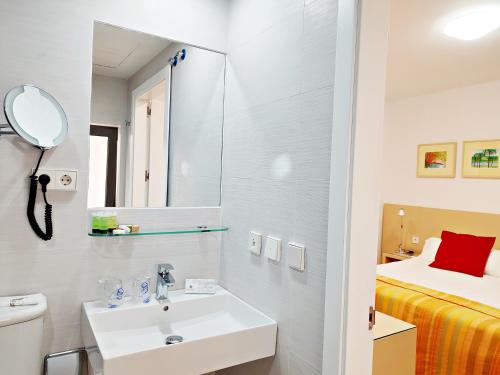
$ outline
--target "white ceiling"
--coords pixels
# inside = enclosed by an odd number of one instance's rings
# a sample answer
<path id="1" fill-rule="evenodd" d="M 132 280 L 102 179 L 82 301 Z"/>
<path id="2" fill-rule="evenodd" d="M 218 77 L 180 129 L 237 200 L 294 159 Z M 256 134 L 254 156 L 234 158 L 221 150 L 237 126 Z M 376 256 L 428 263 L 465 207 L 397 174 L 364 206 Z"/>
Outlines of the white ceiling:
<path id="1" fill-rule="evenodd" d="M 392 0 L 387 80 L 387 96 L 389 100 L 414 96 L 496 80 L 500 80 L 500 28 L 480 39 L 471 41 L 464 41 L 448 37 L 442 32 L 443 24 L 450 17 L 469 8 L 481 5 L 499 4 L 500 0 Z"/>
<path id="2" fill-rule="evenodd" d="M 95 22 L 94 27 L 93 52 L 93 74 L 101 75 L 119 78 L 128 79 L 160 52 L 169 45 L 172 41 L 150 35 Z"/>

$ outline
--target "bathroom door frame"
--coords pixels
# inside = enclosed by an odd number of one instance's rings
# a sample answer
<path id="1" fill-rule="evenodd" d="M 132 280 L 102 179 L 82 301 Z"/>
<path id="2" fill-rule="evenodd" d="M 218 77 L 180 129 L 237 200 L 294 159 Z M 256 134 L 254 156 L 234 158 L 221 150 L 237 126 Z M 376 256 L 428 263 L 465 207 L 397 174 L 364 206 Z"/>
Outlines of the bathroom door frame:
<path id="1" fill-rule="evenodd" d="M 128 142 L 127 159 L 126 163 L 127 167 L 127 171 L 125 181 L 125 207 L 133 207 L 132 202 L 133 178 L 134 156 L 135 113 L 135 104 L 137 99 L 163 81 L 165 81 L 165 107 L 164 105 L 165 117 L 164 140 L 166 160 L 165 159 L 166 177 L 165 185 L 168 190 L 168 166 L 170 123 L 170 88 L 172 76 L 172 70 L 170 65 L 167 65 L 132 91 L 130 107 L 131 118 L 130 130 L 128 137 Z M 167 197 L 165 197 L 165 207 L 167 204 Z"/>
<path id="2" fill-rule="evenodd" d="M 381 169 L 382 137 L 384 117 L 390 0 L 369 1 L 365 0 L 338 0 L 338 16 L 336 50 L 334 102 L 328 237 L 323 354 L 323 374 L 368 375 L 372 373 L 373 342 L 373 331 L 369 329 L 369 307 L 374 306 L 376 265 L 379 242 L 381 206 Z"/>

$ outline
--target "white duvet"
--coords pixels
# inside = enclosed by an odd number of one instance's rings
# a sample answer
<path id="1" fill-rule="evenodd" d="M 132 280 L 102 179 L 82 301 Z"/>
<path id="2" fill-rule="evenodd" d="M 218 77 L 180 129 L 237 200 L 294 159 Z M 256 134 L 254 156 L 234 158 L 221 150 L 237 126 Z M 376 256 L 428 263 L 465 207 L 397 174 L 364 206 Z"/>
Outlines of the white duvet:
<path id="1" fill-rule="evenodd" d="M 476 301 L 496 308 L 500 308 L 500 278 L 486 275 L 481 278 L 472 276 L 466 274 L 433 268 L 428 266 L 432 261 L 418 257 L 407 260 L 377 265 L 377 274 L 399 280 L 405 282 L 411 283 L 450 294 Z"/>

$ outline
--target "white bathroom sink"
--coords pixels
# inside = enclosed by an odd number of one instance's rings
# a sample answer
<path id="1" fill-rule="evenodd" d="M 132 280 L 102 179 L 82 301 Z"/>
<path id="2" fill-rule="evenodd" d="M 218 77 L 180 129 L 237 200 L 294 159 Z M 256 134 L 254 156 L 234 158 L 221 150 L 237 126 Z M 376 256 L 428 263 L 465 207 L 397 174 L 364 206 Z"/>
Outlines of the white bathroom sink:
<path id="1" fill-rule="evenodd" d="M 190 295 L 181 290 L 169 292 L 169 302 L 160 305 L 155 299 L 148 304 L 137 305 L 127 304 L 115 309 L 102 308 L 100 302 L 88 302 L 83 304 L 82 323 L 82 336 L 95 375 L 129 375 L 166 373 L 180 375 L 198 375 L 262 358 L 275 355 L 277 323 L 221 287 L 217 287 L 217 293 L 213 295 Z M 183 337 L 183 342 L 169 345 L 165 344 L 166 337 L 176 334 Z"/>

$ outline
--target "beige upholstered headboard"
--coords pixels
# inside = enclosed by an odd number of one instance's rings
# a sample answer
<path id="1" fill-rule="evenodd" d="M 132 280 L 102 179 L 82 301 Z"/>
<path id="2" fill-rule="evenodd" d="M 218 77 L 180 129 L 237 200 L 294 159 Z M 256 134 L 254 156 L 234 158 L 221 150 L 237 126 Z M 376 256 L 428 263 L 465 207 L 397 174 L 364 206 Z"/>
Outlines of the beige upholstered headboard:
<path id="1" fill-rule="evenodd" d="M 382 251 L 393 251 L 397 249 L 400 241 L 400 216 L 397 215 L 400 208 L 404 209 L 406 213 L 404 220 L 404 248 L 410 250 L 420 253 L 427 237 L 440 237 L 442 230 L 447 230 L 458 233 L 464 233 L 482 236 L 493 236 L 497 238 L 494 248 L 500 250 L 500 214 L 495 214 L 452 210 L 413 206 L 386 203 L 384 206 L 383 215 L 382 238 L 381 247 Z M 421 239 L 418 245 L 411 244 L 412 236 L 417 236 Z"/>

